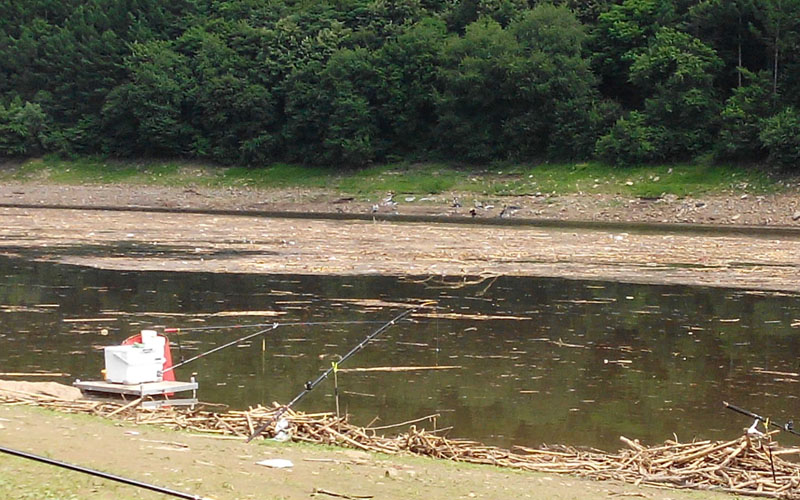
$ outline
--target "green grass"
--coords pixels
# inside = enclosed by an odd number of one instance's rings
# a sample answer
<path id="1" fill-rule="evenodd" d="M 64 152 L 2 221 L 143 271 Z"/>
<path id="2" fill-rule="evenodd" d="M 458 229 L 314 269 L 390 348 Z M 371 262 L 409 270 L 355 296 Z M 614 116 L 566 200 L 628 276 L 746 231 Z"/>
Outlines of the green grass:
<path id="1" fill-rule="evenodd" d="M 74 160 L 63 160 L 51 157 L 27 161 L 13 171 L 0 175 L 0 179 L 4 178 L 19 181 L 44 181 L 60 184 L 117 184 L 121 183 L 136 184 L 167 185 L 179 185 L 185 182 L 186 173 L 182 172 L 178 164 L 170 162 L 137 163 L 116 161 L 92 158 L 85 158 Z"/>
<path id="2" fill-rule="evenodd" d="M 336 186 L 340 191 L 353 194 L 370 195 L 385 193 L 391 191 L 402 194 L 436 194 L 452 190 L 457 186 L 464 173 L 447 166 L 438 164 L 413 165 L 412 166 L 398 165 L 389 165 L 372 167 L 343 175 L 338 181 Z"/>
<path id="3" fill-rule="evenodd" d="M 798 177 L 779 179 L 763 169 L 754 167 L 715 165 L 705 163 L 646 166 L 622 168 L 595 163 L 539 164 L 493 164 L 485 168 L 465 167 L 440 163 L 380 165 L 353 171 L 336 171 L 331 168 L 302 166 L 278 163 L 259 168 L 225 167 L 183 162 L 144 161 L 136 162 L 89 158 L 70 160 L 45 157 L 0 170 L 0 180 L 13 180 L 23 182 L 49 182 L 59 184 L 136 184 L 140 185 L 272 188 L 314 188 L 369 198 L 389 192 L 422 196 L 449 192 L 492 197 L 541 194 L 610 194 L 632 197 L 657 198 L 668 194 L 680 197 L 728 193 L 745 193 L 762 194 L 785 190 L 787 184 L 798 185 Z"/>
<path id="4" fill-rule="evenodd" d="M 321 188 L 329 185 L 336 176 L 332 170 L 318 167 L 305 167 L 296 165 L 280 164 L 276 164 L 261 168 L 232 167 L 221 170 L 217 175 L 216 184 L 226 186 L 244 186 L 262 188 L 303 187 L 316 187 Z"/>

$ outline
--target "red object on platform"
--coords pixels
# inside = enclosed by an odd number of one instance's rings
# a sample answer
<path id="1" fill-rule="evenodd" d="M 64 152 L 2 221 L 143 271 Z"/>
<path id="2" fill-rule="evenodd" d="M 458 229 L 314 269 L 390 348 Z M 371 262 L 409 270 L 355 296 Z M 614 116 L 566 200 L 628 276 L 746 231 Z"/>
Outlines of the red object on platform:
<path id="1" fill-rule="evenodd" d="M 172 359 L 169 339 L 164 335 L 158 335 L 165 339 L 164 348 L 164 355 L 165 361 L 162 370 L 166 370 L 172 367 Z M 142 342 L 142 337 L 140 333 L 129 337 L 122 342 L 122 345 L 131 345 Z M 163 372 L 163 381 L 175 381 L 174 370 Z"/>

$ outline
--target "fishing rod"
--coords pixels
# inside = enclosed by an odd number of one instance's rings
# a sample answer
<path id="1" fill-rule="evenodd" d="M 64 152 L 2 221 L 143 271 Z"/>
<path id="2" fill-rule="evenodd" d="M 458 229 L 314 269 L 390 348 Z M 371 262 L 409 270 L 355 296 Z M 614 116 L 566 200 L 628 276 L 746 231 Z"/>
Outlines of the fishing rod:
<path id="1" fill-rule="evenodd" d="M 279 409 L 268 421 L 257 428 L 247 439 L 248 443 L 258 436 L 270 425 L 275 422 L 295 404 L 309 393 L 332 373 L 338 369 L 338 365 L 342 363 L 366 346 L 369 342 L 402 319 L 430 303 L 425 303 L 403 312 L 370 334 L 354 347 L 349 352 L 342 356 L 338 362 L 332 364 L 332 366 L 314 380 L 306 382 L 303 390 L 298 394 L 287 404 Z"/>
<path id="2" fill-rule="evenodd" d="M 795 435 L 800 436 L 800 432 L 794 430 L 793 425 L 793 421 L 789 421 L 783 425 L 777 423 L 768 418 L 759 415 L 739 407 L 723 401 L 723 405 L 730 410 L 762 422 L 769 426 L 771 426 L 788 432 Z"/>
<path id="3" fill-rule="evenodd" d="M 187 328 L 174 327 L 164 328 L 163 331 L 165 334 L 170 333 L 176 333 L 194 331 L 201 331 L 229 329 L 250 328 L 273 326 L 275 322 L 269 323 L 247 324 L 241 324 L 217 326 L 191 327 Z M 312 326 L 335 325 L 375 324 L 381 323 L 380 321 L 368 320 L 339 321 L 317 322 L 287 322 L 279 323 L 280 326 Z"/>
<path id="4" fill-rule="evenodd" d="M 271 326 L 254 333 L 234 340 L 188 359 L 169 367 L 162 371 L 163 374 L 203 357 L 223 349 L 250 339 L 276 329 L 281 326 L 308 326 L 334 324 L 351 324 L 374 323 L 380 323 L 376 321 L 343 321 L 339 322 L 299 322 L 275 323 L 256 325 L 243 325 L 248 327 L 263 326 L 267 325 Z M 164 329 L 165 333 L 169 332 L 176 332 L 180 329 L 175 328 L 173 329 Z"/>
<path id="5" fill-rule="evenodd" d="M 197 355 L 167 368 L 162 371 L 162 374 L 173 370 L 179 367 L 187 364 L 198 359 L 223 349 L 250 339 L 251 338 L 261 335 L 274 330 L 281 326 L 279 323 L 274 323 L 271 327 L 260 330 L 252 334 L 239 338 L 220 346 L 218 346 L 210 350 Z"/>
<path id="6" fill-rule="evenodd" d="M 0 452 L 19 457 L 59 467 L 78 472 L 95 476 L 140 488 L 149 490 L 175 497 L 190 500 L 211 500 L 211 499 L 197 495 L 178 491 L 163 487 L 127 478 L 85 467 L 13 449 L 0 446 Z"/>

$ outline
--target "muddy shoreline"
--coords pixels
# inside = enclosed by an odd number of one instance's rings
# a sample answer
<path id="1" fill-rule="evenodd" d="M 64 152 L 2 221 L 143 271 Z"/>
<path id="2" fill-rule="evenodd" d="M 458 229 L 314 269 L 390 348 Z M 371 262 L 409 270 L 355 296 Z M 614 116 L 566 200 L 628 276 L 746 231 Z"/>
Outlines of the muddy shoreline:
<path id="1" fill-rule="evenodd" d="M 608 194 L 576 194 L 556 196 L 545 192 L 519 196 L 489 196 L 451 192 L 434 195 L 413 195 L 395 194 L 389 202 L 387 197 L 348 196 L 324 190 L 295 188 L 273 189 L 231 188 L 224 189 L 129 185 L 63 185 L 44 183 L 7 182 L 0 185 L 0 204 L 66 205 L 130 207 L 172 209 L 291 212 L 314 214 L 322 214 L 456 217 L 473 218 L 484 221 L 498 219 L 527 219 L 543 221 L 672 224 L 696 224 L 704 226 L 783 227 L 800 228 L 800 192 L 794 189 L 781 193 L 757 195 L 744 193 L 708 195 L 680 198 L 670 195 L 654 199 L 635 198 Z"/>
<path id="2" fill-rule="evenodd" d="M 444 205 L 427 205 L 404 220 L 405 205 L 387 212 L 384 205 L 375 212 L 325 210 L 325 219 L 314 215 L 321 203 L 342 206 L 335 201 L 310 203 L 296 192 L 216 192 L 142 186 L 68 186 L 23 184 L 2 186 L 2 204 L 16 203 L 27 208 L 0 207 L 0 254 L 109 269 L 279 274 L 346 274 L 429 275 L 465 277 L 501 275 L 542 276 L 641 283 L 713 286 L 800 293 L 800 231 L 789 224 L 768 226 L 726 225 L 673 226 L 680 221 L 665 218 L 667 225 L 642 225 L 634 210 L 621 222 L 633 225 L 586 224 L 584 219 L 564 216 L 560 219 L 531 218 L 531 224 L 511 225 L 522 209 L 509 218 L 475 216 L 484 223 L 474 224 L 469 214 L 450 214 L 431 219 Z M 291 217 L 266 217 L 250 211 L 277 210 L 281 207 L 296 214 Z M 44 209 L 53 204 L 85 205 L 96 209 Z M 287 200 L 282 206 L 268 201 L 254 207 L 253 198 L 272 199 L 282 196 Z M 787 197 L 786 207 L 798 201 Z"/>

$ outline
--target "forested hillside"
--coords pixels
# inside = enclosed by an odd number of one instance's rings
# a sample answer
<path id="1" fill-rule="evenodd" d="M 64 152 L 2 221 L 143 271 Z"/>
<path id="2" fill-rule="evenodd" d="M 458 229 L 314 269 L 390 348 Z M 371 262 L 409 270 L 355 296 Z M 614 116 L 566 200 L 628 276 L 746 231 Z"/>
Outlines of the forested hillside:
<path id="1" fill-rule="evenodd" d="M 685 161 L 702 155 L 722 161 L 769 162 L 794 168 L 800 151 L 800 0 L 572 0 L 554 3 L 525 0 L 0 0 L 0 157 L 22 157 L 50 153 L 131 157 L 171 156 L 256 165 L 279 161 L 349 167 L 377 161 L 446 159 L 465 162 L 598 159 L 615 164 Z"/>

